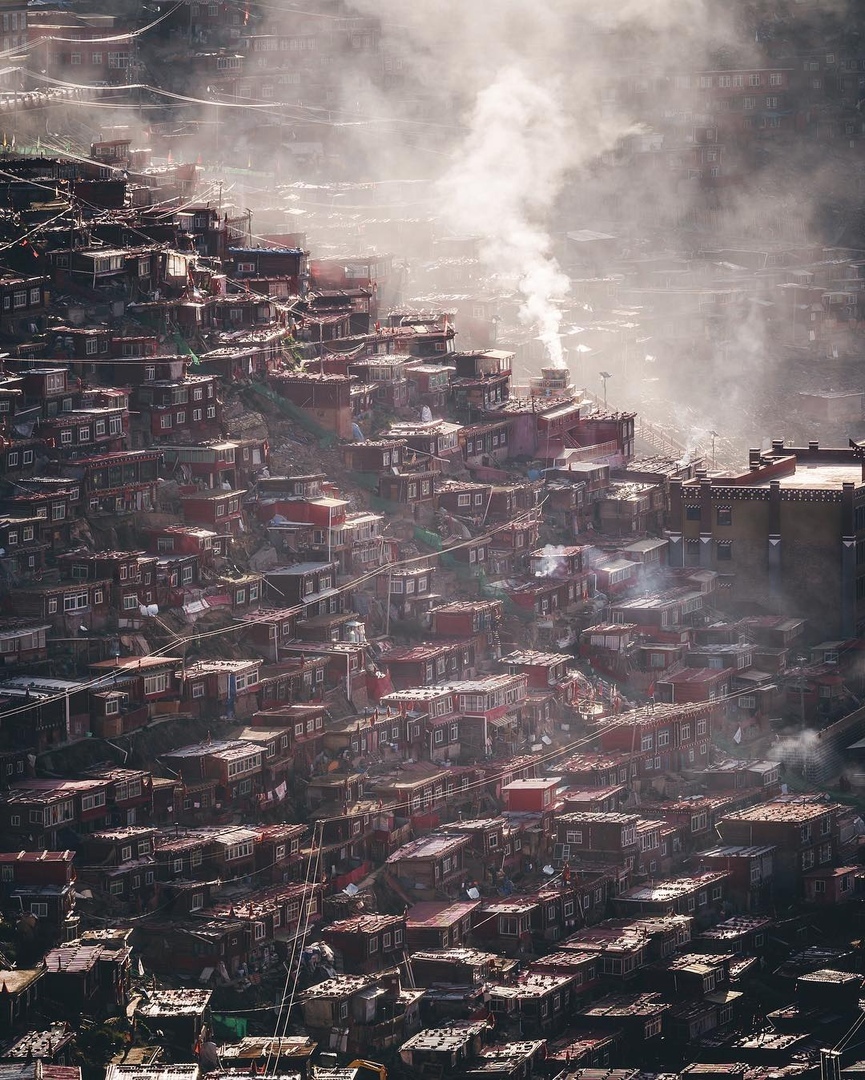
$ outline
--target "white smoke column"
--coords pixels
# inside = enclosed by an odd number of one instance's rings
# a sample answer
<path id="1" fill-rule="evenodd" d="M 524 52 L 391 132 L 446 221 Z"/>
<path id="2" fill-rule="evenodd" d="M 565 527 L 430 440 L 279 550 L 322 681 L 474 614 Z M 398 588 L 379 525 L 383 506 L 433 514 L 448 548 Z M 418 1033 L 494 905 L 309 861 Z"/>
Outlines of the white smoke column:
<path id="1" fill-rule="evenodd" d="M 516 283 L 524 298 L 519 315 L 524 324 L 536 327 L 553 366 L 565 367 L 559 329 L 562 314 L 557 304 L 568 294 L 569 282 L 550 251 L 551 241 L 543 222 L 561 188 L 569 164 L 568 127 L 557 89 L 529 78 L 518 66 L 502 70 L 491 84 L 478 94 L 470 123 L 470 131 L 441 183 L 447 219 L 454 230 L 481 237 L 481 257 L 493 272 Z"/>
<path id="2" fill-rule="evenodd" d="M 561 546 L 548 544 L 541 549 L 540 558 L 537 562 L 538 567 L 535 571 L 535 577 L 545 578 L 555 576 L 560 567 L 559 559 L 562 555 L 564 550 Z"/>

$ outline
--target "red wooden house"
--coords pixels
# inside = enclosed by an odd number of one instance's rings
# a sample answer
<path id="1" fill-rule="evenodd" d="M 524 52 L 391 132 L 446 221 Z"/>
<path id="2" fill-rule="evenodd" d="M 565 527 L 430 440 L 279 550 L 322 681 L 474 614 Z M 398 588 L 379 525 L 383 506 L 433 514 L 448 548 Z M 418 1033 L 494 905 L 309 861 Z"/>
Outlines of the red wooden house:
<path id="1" fill-rule="evenodd" d="M 339 448 L 345 467 L 353 472 L 370 473 L 378 473 L 383 470 L 401 467 L 404 463 L 407 445 L 405 439 L 380 439 L 357 443 L 349 443 Z"/>
<path id="2" fill-rule="evenodd" d="M 727 696 L 730 690 L 733 672 L 727 668 L 719 670 L 708 667 L 689 667 L 684 670 L 667 674 L 655 681 L 655 693 L 659 701 L 677 705 L 685 703 L 708 703 L 719 701 Z"/>
<path id="3" fill-rule="evenodd" d="M 213 740 L 172 750 L 163 757 L 171 769 L 179 772 L 185 783 L 194 783 L 203 780 L 216 781 L 216 800 L 237 807 L 258 805 L 258 798 L 262 790 L 262 774 L 263 752 L 259 745 L 236 740 Z"/>
<path id="4" fill-rule="evenodd" d="M 576 704 L 579 686 L 578 674 L 570 668 L 574 658 L 569 654 L 559 653 L 545 653 L 534 650 L 518 650 L 502 657 L 501 664 L 505 666 L 510 674 L 525 674 L 529 691 L 553 691 L 561 704 L 571 706 Z"/>
<path id="5" fill-rule="evenodd" d="M 182 662 L 182 658 L 161 656 L 134 656 L 94 662 L 89 666 L 95 677 L 105 680 L 105 688 L 128 693 L 130 710 L 134 710 L 143 705 L 147 707 L 150 717 L 177 710 L 178 692 L 175 674 Z"/>
<path id="6" fill-rule="evenodd" d="M 144 527 L 143 532 L 148 537 L 149 550 L 161 554 L 191 554 L 198 555 L 203 565 L 211 565 L 215 556 L 224 556 L 228 554 L 230 543 L 230 538 L 215 531 L 190 525 L 177 524 L 163 527 Z"/>
<path id="7" fill-rule="evenodd" d="M 379 971 L 382 967 L 401 962 L 405 946 L 406 915 L 362 914 L 332 923 L 321 930 L 321 936 L 334 952 L 337 962 L 341 959 L 340 970 L 350 974 L 362 974 Z"/>
<path id="8" fill-rule="evenodd" d="M 36 793 L 58 795 L 62 798 L 70 799 L 73 805 L 72 818 L 75 822 L 75 830 L 80 833 L 90 833 L 106 827 L 109 818 L 108 797 L 112 782 L 104 779 L 68 780 L 38 779 L 26 779 L 17 784 L 15 789 L 31 796 Z"/>
<path id="9" fill-rule="evenodd" d="M 417 899 L 430 899 L 443 892 L 454 897 L 464 874 L 464 854 L 469 842 L 469 837 L 440 835 L 433 834 L 402 846 L 388 858 L 385 867 L 385 877 L 396 881 L 400 890 Z"/>
<path id="10" fill-rule="evenodd" d="M 479 907 L 480 900 L 448 902 L 434 901 L 422 901 L 412 904 L 406 911 L 406 939 L 409 950 L 426 949 L 434 950 L 464 947 L 468 944 L 471 936 L 472 913 Z"/>
<path id="11" fill-rule="evenodd" d="M 257 691 L 262 660 L 201 660 L 176 671 L 182 710 L 200 716 L 219 716 L 227 714 L 249 716 L 258 706 Z"/>
<path id="12" fill-rule="evenodd" d="M 386 668 L 396 689 L 408 689 L 419 686 L 430 686 L 436 683 L 454 681 L 471 676 L 474 672 L 474 649 L 471 642 L 443 642 L 393 648 L 380 655 L 379 662 Z"/>
<path id="13" fill-rule="evenodd" d="M 245 493 L 243 489 L 222 490 L 202 491 L 180 497 L 184 520 L 187 524 L 223 534 L 235 535 L 243 531 L 244 516 L 242 502 Z"/>
<path id="14" fill-rule="evenodd" d="M 543 778 L 528 778 L 512 780 L 502 788 L 505 809 L 511 812 L 543 813 L 552 809 L 556 803 L 556 793 L 562 782 L 561 777 L 547 777 Z"/>
<path id="15" fill-rule="evenodd" d="M 690 768 L 703 769 L 708 762 L 709 748 L 711 744 L 712 712 L 711 707 L 696 711 L 691 709 L 684 711 L 671 705 L 658 705 L 653 711 L 637 710 L 621 715 L 616 724 L 603 727 L 600 733 L 600 747 L 603 752 L 618 751 L 631 754 L 637 764 L 639 777 L 643 778 L 667 771 L 679 771 Z"/>
<path id="16" fill-rule="evenodd" d="M 38 430 L 39 436 L 50 457 L 65 457 L 87 453 L 99 452 L 108 453 L 126 450 L 129 431 L 129 414 L 127 408 L 98 408 L 94 407 L 63 412 L 41 421 Z"/>

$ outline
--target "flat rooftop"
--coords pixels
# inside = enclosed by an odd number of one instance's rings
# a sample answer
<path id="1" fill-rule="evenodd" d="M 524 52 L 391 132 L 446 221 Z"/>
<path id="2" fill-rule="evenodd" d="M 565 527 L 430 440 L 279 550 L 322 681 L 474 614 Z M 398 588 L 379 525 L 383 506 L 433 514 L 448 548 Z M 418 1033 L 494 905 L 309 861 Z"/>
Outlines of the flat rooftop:
<path id="1" fill-rule="evenodd" d="M 778 477 L 782 488 L 807 488 L 840 489 L 843 483 L 852 483 L 858 487 L 862 485 L 862 466 L 858 461 L 847 464 L 825 463 L 817 462 L 811 463 L 799 460 L 793 473 Z M 764 481 L 747 485 L 747 487 L 769 488 L 770 478 Z"/>

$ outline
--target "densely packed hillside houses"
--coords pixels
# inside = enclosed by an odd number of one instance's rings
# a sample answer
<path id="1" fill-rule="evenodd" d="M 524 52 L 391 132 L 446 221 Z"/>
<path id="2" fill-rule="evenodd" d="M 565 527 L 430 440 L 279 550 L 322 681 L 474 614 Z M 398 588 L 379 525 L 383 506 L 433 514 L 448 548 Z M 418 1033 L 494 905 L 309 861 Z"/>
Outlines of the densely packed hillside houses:
<path id="1" fill-rule="evenodd" d="M 750 453 L 715 428 L 694 435 L 637 406 L 657 341 L 692 335 L 694 363 L 732 320 L 766 320 L 783 344 L 829 363 L 858 342 L 861 253 L 851 239 L 705 244 L 684 259 L 583 222 L 555 239 L 573 297 L 562 301 L 558 348 L 526 321 L 519 290 L 486 271 L 482 242 L 419 214 L 412 181 L 387 190 L 350 173 L 338 123 L 318 134 L 298 120 L 279 168 L 262 148 L 284 138 L 284 114 L 241 130 L 224 114 L 243 103 L 333 109 L 337 62 L 352 54 L 394 89 L 408 78 L 377 18 L 324 1 L 280 23 L 258 3 L 87 6 L 2 1 L 0 204 L 0 1080 L 188 1080 L 268 1074 L 289 1080 L 436 1080 L 445 1073 L 503 1080 L 853 1080 L 865 1067 L 861 1046 L 865 705 L 865 446 L 861 387 L 797 389 L 796 439 L 757 439 Z M 609 165 L 661 170 L 713 197 L 768 140 L 795 133 L 858 153 L 858 41 L 792 35 L 787 9 L 754 5 L 764 60 L 683 67 L 665 84 L 666 122 L 632 135 Z M 655 74 L 629 70 L 621 101 L 647 93 Z M 162 87 L 184 107 L 174 118 L 157 96 Z"/>

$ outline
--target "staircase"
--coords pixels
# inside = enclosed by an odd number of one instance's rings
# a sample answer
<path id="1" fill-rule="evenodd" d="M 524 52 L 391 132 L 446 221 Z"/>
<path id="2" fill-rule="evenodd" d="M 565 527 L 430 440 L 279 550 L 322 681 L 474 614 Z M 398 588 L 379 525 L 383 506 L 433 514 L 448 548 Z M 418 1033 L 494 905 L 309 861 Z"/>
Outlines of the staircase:
<path id="1" fill-rule="evenodd" d="M 671 436 L 667 430 L 649 422 L 638 413 L 635 419 L 635 441 L 639 441 L 652 449 L 655 453 L 678 460 L 684 459 L 687 455 L 695 453 L 695 448 L 689 450 Z"/>

